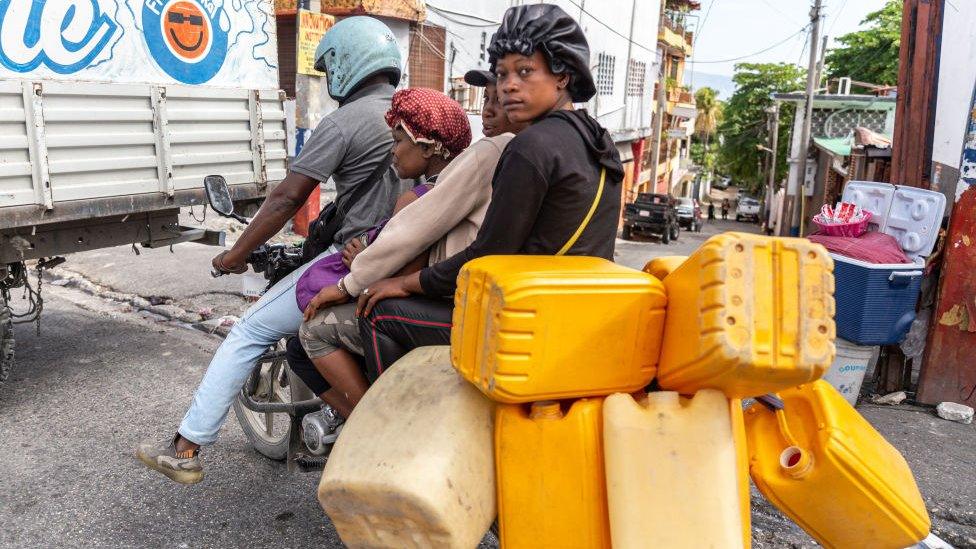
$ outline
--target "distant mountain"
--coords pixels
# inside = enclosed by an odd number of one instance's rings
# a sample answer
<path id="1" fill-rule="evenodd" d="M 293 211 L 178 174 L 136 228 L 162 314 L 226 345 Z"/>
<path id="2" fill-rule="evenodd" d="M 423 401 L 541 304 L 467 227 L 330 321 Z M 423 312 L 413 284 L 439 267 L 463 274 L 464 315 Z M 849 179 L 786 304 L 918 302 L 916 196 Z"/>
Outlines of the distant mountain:
<path id="1" fill-rule="evenodd" d="M 692 74 L 689 66 L 685 73 L 685 85 L 692 85 L 693 89 L 697 90 L 703 87 L 709 87 L 718 90 L 720 100 L 729 100 L 735 89 L 735 84 L 730 76 L 714 74 L 702 72 L 695 70 L 692 83 Z"/>

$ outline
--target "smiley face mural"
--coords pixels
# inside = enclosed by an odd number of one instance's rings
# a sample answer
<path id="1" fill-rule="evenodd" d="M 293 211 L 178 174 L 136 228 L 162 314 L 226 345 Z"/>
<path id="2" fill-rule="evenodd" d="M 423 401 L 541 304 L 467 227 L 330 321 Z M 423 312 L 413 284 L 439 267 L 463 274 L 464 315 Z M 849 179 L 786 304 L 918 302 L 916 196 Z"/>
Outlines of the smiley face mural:
<path id="1" fill-rule="evenodd" d="M 195 3 L 187 1 L 179 1 L 168 5 L 162 16 L 162 26 L 166 42 L 173 54 L 188 62 L 194 62 L 204 57 L 209 49 L 211 32 L 209 21 Z"/>
<path id="2" fill-rule="evenodd" d="M 208 81 L 216 74 L 222 65 L 227 52 L 227 31 L 220 26 L 222 8 L 209 1 L 191 0 L 146 0 L 143 7 L 143 26 L 146 43 L 152 56 L 165 72 L 180 81 L 189 84 L 196 84 Z"/>

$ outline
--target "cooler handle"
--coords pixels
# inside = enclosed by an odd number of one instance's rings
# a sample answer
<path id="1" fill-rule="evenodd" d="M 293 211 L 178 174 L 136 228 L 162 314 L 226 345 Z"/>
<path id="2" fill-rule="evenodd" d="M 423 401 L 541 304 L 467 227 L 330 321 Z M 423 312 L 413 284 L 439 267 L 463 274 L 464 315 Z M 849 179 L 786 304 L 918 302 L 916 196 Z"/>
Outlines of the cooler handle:
<path id="1" fill-rule="evenodd" d="M 907 286 L 913 278 L 922 276 L 924 271 L 918 270 L 913 271 L 903 271 L 905 272 L 897 271 L 891 272 L 888 278 L 890 285 L 900 287 Z"/>

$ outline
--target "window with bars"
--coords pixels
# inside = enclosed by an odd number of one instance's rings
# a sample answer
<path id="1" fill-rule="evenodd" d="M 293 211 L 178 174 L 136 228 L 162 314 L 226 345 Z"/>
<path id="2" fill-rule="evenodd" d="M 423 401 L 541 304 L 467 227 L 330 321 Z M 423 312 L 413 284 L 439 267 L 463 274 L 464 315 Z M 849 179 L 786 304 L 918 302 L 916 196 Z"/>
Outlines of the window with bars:
<path id="1" fill-rule="evenodd" d="M 641 61 L 630 59 L 628 69 L 627 96 L 643 96 L 645 88 L 647 64 Z"/>
<path id="2" fill-rule="evenodd" d="M 598 61 L 596 73 L 596 87 L 599 95 L 612 95 L 614 91 L 615 56 L 605 53 L 598 53 Z"/>
<path id="3" fill-rule="evenodd" d="M 410 31 L 410 39 L 408 59 L 409 86 L 430 88 L 443 92 L 445 88 L 445 62 L 446 28 L 429 24 L 412 24 Z"/>

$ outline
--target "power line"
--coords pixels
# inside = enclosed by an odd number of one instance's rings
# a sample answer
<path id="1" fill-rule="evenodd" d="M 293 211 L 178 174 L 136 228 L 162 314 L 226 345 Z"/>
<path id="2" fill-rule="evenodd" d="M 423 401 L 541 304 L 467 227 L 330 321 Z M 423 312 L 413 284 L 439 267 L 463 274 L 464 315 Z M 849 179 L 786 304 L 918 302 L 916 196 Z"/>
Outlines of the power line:
<path id="1" fill-rule="evenodd" d="M 589 12 L 581 5 L 574 0 L 569 0 L 570 3 L 579 8 L 581 12 L 587 15 L 613 33 L 636 46 L 637 46 L 653 54 L 656 54 L 656 48 L 650 48 L 633 40 L 619 32 L 611 26 L 593 15 L 593 14 Z"/>
<path id="2" fill-rule="evenodd" d="M 799 24 L 796 20 L 777 7 L 769 0 L 760 0 L 765 4 L 772 9 L 781 15 L 792 23 Z"/>
<path id="3" fill-rule="evenodd" d="M 836 13 L 830 27 L 827 32 L 827 35 L 831 35 L 833 29 L 839 20 L 841 15 L 846 7 L 848 0 L 843 0 L 840 9 Z"/>
<path id="4" fill-rule="evenodd" d="M 712 0 L 704 16 L 695 33 L 693 48 L 697 43 L 697 41 L 700 36 L 703 29 L 708 20 L 710 14 L 714 6 L 719 0 Z"/>
<path id="5" fill-rule="evenodd" d="M 455 11 L 435 6 L 427 2 L 426 6 L 436 12 L 443 14 L 445 13 L 465 17 L 484 22 L 484 25 L 477 25 L 469 24 L 457 21 L 453 21 L 461 24 L 476 27 L 482 27 L 497 26 L 501 23 L 492 20 L 473 15 Z"/>
<path id="6" fill-rule="evenodd" d="M 756 56 L 767 52 L 780 46 L 804 32 L 805 32 L 807 27 L 806 26 L 782 40 L 768 47 L 756 52 L 745 55 L 739 57 L 721 60 L 697 61 L 698 60 L 692 61 L 696 64 L 712 64 L 733 62 Z"/>
<path id="7" fill-rule="evenodd" d="M 451 12 L 437 8 L 427 3 L 427 7 L 444 19 L 460 25 L 472 28 L 494 28 L 499 26 L 499 23 L 480 23 L 476 24 L 467 22 L 450 16 L 449 13 L 454 14 L 457 12 Z M 467 17 L 476 17 L 469 15 L 464 15 Z"/>

